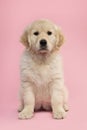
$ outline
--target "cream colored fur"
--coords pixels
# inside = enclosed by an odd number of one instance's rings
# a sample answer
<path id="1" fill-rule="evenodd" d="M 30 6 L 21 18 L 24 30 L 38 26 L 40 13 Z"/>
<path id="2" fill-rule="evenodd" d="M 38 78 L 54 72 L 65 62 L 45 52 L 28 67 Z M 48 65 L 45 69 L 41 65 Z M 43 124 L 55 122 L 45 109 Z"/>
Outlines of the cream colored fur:
<path id="1" fill-rule="evenodd" d="M 44 109 L 49 110 L 50 110 L 51 107 L 53 112 L 53 117 L 59 119 L 65 118 L 66 114 L 66 112 L 68 109 L 67 101 L 68 99 L 68 93 L 66 88 L 64 84 L 64 80 L 62 66 L 62 62 L 61 57 L 59 53 L 60 46 L 62 45 L 64 41 L 64 37 L 59 28 L 48 20 L 39 20 L 37 21 L 36 21 L 31 25 L 26 28 L 22 36 L 21 37 L 21 41 L 25 46 L 26 48 L 22 55 L 20 68 L 21 78 L 20 97 L 20 106 L 18 112 L 19 110 L 19 118 L 21 119 L 25 119 L 30 118 L 32 117 L 34 113 L 34 109 L 37 110 L 41 108 L 41 105 Z M 40 50 L 40 41 L 41 39 L 45 39 L 47 42 L 47 50 Z M 47 32 L 50 31 L 53 33 L 50 35 L 48 35 Z M 39 32 L 39 34 L 38 35 L 34 35 L 35 32 Z"/>

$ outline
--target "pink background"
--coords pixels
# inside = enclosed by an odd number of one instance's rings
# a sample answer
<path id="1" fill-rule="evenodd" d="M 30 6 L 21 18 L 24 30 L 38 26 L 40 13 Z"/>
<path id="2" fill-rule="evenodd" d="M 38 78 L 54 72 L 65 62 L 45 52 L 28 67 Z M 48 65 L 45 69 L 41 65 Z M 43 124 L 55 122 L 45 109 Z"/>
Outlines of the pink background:
<path id="1" fill-rule="evenodd" d="M 67 130 L 76 130 L 74 129 L 81 130 L 87 130 L 87 0 L 42 0 L 44 1 L 38 0 L 0 0 L 0 129 L 3 130 L 8 130 L 6 129 L 13 130 L 17 129 L 22 130 L 27 129 L 34 130 L 36 129 L 41 130 L 54 130 L 52 129 L 58 130 L 56 129 L 62 130 L 66 129 Z M 35 117 L 33 119 L 29 120 L 18 120 L 17 108 L 18 104 L 18 92 L 20 84 L 19 65 L 19 63 L 20 57 L 24 48 L 20 43 L 19 40 L 21 34 L 25 26 L 35 20 L 41 18 L 47 18 L 53 21 L 57 24 L 61 26 L 63 31 L 66 38 L 66 42 L 65 44 L 61 49 L 61 53 L 63 57 L 65 77 L 65 82 L 69 90 L 69 100 L 70 110 L 66 119 L 62 120 L 56 120 L 52 119 L 52 117 L 51 113 L 47 112 L 43 112 L 35 113 Z"/>

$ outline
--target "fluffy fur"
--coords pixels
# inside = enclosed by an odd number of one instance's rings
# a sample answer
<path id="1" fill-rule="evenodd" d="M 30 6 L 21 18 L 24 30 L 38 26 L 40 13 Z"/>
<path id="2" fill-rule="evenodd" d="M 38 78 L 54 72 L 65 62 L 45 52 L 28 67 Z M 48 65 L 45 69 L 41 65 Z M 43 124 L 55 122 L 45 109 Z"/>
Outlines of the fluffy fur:
<path id="1" fill-rule="evenodd" d="M 41 108 L 42 107 L 47 110 L 51 110 L 49 109 L 52 108 L 54 118 L 61 119 L 65 117 L 66 116 L 66 112 L 68 109 L 67 101 L 68 99 L 68 93 L 66 88 L 64 84 L 64 79 L 63 74 L 61 57 L 59 53 L 60 46 L 64 43 L 64 37 L 60 29 L 56 25 L 51 22 L 47 20 L 40 20 L 36 21 L 32 24 L 26 28 L 22 36 L 21 37 L 21 41 L 26 48 L 22 55 L 20 68 L 21 78 L 20 97 L 20 106 L 18 110 L 19 112 L 19 118 L 22 119 L 27 119 L 32 117 L 34 113 L 34 110 L 37 110 Z M 45 49 L 40 49 L 40 42 L 43 38 L 44 39 L 47 41 L 47 48 Z M 50 35 L 48 32 L 48 31 L 52 33 Z"/>

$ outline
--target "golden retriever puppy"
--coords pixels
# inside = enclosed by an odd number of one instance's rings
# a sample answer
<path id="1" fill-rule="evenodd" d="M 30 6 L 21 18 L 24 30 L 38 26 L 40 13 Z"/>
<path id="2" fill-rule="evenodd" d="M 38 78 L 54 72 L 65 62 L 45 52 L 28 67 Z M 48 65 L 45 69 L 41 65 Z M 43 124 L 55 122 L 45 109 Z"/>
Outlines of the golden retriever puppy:
<path id="1" fill-rule="evenodd" d="M 64 84 L 64 79 L 63 74 L 61 57 L 59 53 L 59 50 L 64 41 L 64 37 L 59 28 L 54 24 L 48 20 L 40 20 L 36 21 L 26 28 L 24 32 L 21 37 L 21 41 L 26 48 L 22 55 L 20 69 L 21 80 L 20 95 L 20 106 L 18 110 L 19 112 L 19 119 L 26 119 L 31 118 L 34 114 L 34 110 L 38 110 L 42 107 L 46 110 L 50 110 L 51 107 L 53 114 L 53 118 L 60 119 L 61 119 L 65 118 L 66 114 L 66 113 L 68 110 L 67 99 L 68 101 L 68 93 L 66 88 Z"/>

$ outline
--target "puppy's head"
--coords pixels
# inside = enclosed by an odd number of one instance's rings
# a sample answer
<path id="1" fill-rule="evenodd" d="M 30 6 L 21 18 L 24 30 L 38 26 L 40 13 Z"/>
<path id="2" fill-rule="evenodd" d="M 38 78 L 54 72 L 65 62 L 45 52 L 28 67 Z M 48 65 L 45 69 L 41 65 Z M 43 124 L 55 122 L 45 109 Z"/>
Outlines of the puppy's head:
<path id="1" fill-rule="evenodd" d="M 58 27 L 54 24 L 47 20 L 38 20 L 40 21 L 36 21 L 31 25 L 27 27 L 21 37 L 21 41 L 26 47 L 27 48 L 31 51 L 36 52 L 34 53 L 45 54 L 53 52 L 51 51 L 59 50 L 60 46 L 62 45 L 64 41 L 64 37 L 59 28 L 60 27 Z"/>

